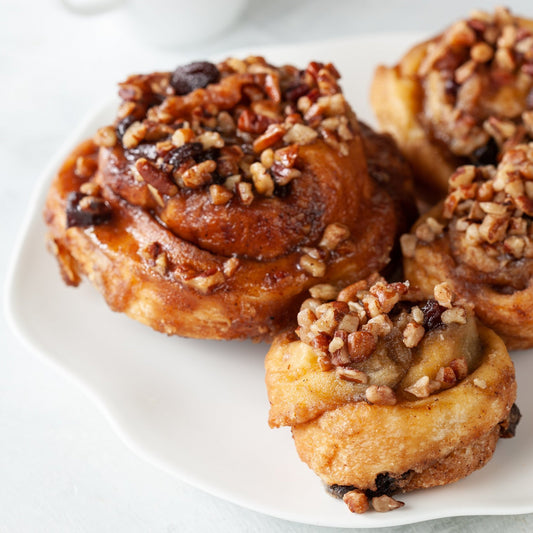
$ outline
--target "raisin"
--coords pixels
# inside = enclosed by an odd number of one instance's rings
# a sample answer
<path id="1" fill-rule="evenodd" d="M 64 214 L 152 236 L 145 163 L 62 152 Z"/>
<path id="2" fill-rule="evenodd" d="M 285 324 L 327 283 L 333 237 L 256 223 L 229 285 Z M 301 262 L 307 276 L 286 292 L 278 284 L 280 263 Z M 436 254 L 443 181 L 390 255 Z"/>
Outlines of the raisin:
<path id="1" fill-rule="evenodd" d="M 215 65 L 209 62 L 201 61 L 203 62 L 194 62 L 187 65 L 178 67 L 173 73 L 171 77 L 170 83 L 177 95 L 184 95 L 189 93 L 196 89 L 205 87 L 209 84 L 218 82 L 220 78 L 220 73 Z"/>
<path id="2" fill-rule="evenodd" d="M 120 140 L 122 138 L 124 134 L 131 124 L 137 120 L 133 114 L 129 114 L 131 115 L 128 115 L 120 121 L 116 127 L 116 133 Z"/>
<path id="3" fill-rule="evenodd" d="M 128 149 L 124 153 L 126 158 L 130 161 L 134 161 L 142 157 L 154 161 L 156 160 L 158 156 L 155 144 L 151 143 L 140 143 L 137 147 Z"/>
<path id="4" fill-rule="evenodd" d="M 413 470 L 409 470 L 396 477 L 391 476 L 389 473 L 379 473 L 375 479 L 376 490 L 371 490 L 369 489 L 364 491 L 368 498 L 384 495 L 384 494 L 390 496 L 399 490 L 400 486 L 400 482 L 404 481 L 410 478 L 412 474 Z M 352 485 L 341 485 L 333 484 L 326 487 L 327 491 L 335 497 L 342 499 L 347 492 L 357 489 L 357 487 Z"/>
<path id="5" fill-rule="evenodd" d="M 519 409 L 517 405 L 513 404 L 510 412 L 509 417 L 505 422 L 500 424 L 500 438 L 510 438 L 514 437 L 516 432 L 516 428 L 521 418 L 521 414 Z"/>
<path id="6" fill-rule="evenodd" d="M 331 485 L 327 485 L 326 488 L 328 492 L 332 495 L 337 498 L 342 499 L 345 494 L 355 489 L 356 487 L 352 485 L 342 485 L 335 484 Z"/>
<path id="7" fill-rule="evenodd" d="M 424 315 L 424 320 L 423 325 L 426 331 L 429 331 L 437 328 L 443 325 L 441 318 L 442 313 L 447 309 L 442 306 L 434 299 L 429 299 L 426 303 L 422 308 Z"/>
<path id="8" fill-rule="evenodd" d="M 376 492 L 382 495 L 383 494 L 391 495 L 396 489 L 396 485 L 397 479 L 393 477 L 387 473 L 381 473 L 376 476 L 375 482 L 376 486 Z"/>
<path id="9" fill-rule="evenodd" d="M 452 76 L 451 78 L 447 78 L 444 84 L 445 93 L 450 97 L 455 100 L 457 96 L 459 85 Z"/>
<path id="10" fill-rule="evenodd" d="M 107 203 L 103 199 L 95 197 L 90 197 L 80 192 L 70 192 L 67 198 L 66 207 L 66 220 L 67 228 L 74 227 L 84 227 L 103 224 L 107 222 L 111 219 L 111 209 Z M 90 198 L 83 207 L 79 205 L 83 198 Z"/>
<path id="11" fill-rule="evenodd" d="M 483 165 L 496 165 L 498 161 L 499 149 L 497 144 L 495 140 L 491 137 L 488 142 L 488 143 L 478 148 L 472 153 L 471 158 L 472 163 L 477 166 Z"/>
<path id="12" fill-rule="evenodd" d="M 216 161 L 220 154 L 220 149 L 218 148 L 213 147 L 203 150 L 196 158 L 195 156 L 195 161 L 198 163 L 209 160 L 213 160 Z"/>
<path id="13" fill-rule="evenodd" d="M 410 478 L 412 474 L 413 470 L 408 470 L 399 476 L 395 477 L 386 472 L 378 474 L 375 479 L 376 490 L 366 490 L 365 493 L 368 498 L 378 497 L 384 495 L 391 496 L 400 489 L 400 483 Z"/>
<path id="14" fill-rule="evenodd" d="M 186 161 L 192 158 L 196 162 L 203 152 L 203 147 L 201 143 L 197 142 L 193 142 L 191 143 L 187 143 L 167 153 L 164 159 L 166 163 L 168 163 L 176 167 L 178 167 Z"/>

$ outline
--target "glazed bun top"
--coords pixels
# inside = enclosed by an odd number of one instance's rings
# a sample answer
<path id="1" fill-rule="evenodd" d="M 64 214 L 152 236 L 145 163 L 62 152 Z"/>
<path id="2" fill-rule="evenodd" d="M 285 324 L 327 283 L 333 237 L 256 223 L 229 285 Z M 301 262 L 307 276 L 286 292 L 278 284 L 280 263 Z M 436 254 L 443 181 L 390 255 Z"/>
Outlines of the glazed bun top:
<path id="1" fill-rule="evenodd" d="M 404 255 L 408 258 L 413 256 L 417 243 L 428 244 L 440 239 L 446 234 L 449 238 L 449 251 L 456 267 L 454 276 L 475 284 L 487 284 L 500 292 L 521 290 L 528 286 L 533 276 L 533 143 L 517 145 L 507 150 L 496 167 L 491 165 L 476 167 L 470 165 L 459 167 L 449 180 L 449 193 L 442 206 L 442 217 L 439 221 L 430 216 L 415 226 L 414 232 L 401 238 Z"/>
<path id="2" fill-rule="evenodd" d="M 436 140 L 444 144 L 453 155 L 466 158 L 475 164 L 495 164 L 498 156 L 508 146 L 533 138 L 533 22 L 513 16 L 508 9 L 499 7 L 492 14 L 482 11 L 473 11 L 468 19 L 456 22 L 438 37 L 410 52 L 411 61 L 404 61 L 403 67 L 420 79 L 423 94 L 420 112 L 421 121 Z"/>
<path id="3" fill-rule="evenodd" d="M 377 274 L 338 291 L 330 285 L 321 284 L 311 288 L 311 297 L 302 304 L 295 332 L 278 337 L 267 359 L 267 380 L 271 401 L 270 424 L 274 426 L 301 424 L 343 404 L 364 401 L 378 405 L 392 405 L 424 398 L 454 386 L 479 365 L 482 349 L 476 321 L 471 308 L 455 296 L 447 282 L 436 285 L 432 298 L 426 298 L 407 282 L 388 283 Z"/>
<path id="4" fill-rule="evenodd" d="M 303 71 L 291 66 L 274 67 L 258 56 L 243 60 L 232 58 L 217 65 L 206 62 L 197 62 L 178 68 L 173 72 L 131 76 L 120 85 L 121 104 L 114 125 L 100 129 L 94 140 L 102 147 L 99 164 L 103 183 L 129 203 L 151 210 L 176 235 L 213 253 L 229 256 L 233 254 L 271 259 L 317 241 L 329 221 L 349 225 L 353 213 L 372 193 L 370 181 L 361 179 L 356 190 L 351 186 L 353 175 L 366 173 L 358 132 L 358 124 L 338 85 L 339 74 L 332 65 L 313 62 Z M 333 168 L 333 175 L 320 172 L 325 167 Z M 349 181 L 342 178 L 345 173 L 351 174 Z"/>

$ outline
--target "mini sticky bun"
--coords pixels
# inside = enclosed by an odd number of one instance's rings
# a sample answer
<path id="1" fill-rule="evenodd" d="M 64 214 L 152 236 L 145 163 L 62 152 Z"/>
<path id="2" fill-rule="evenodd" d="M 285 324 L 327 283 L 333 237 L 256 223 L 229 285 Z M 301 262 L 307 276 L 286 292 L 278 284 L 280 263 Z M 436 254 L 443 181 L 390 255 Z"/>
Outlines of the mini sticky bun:
<path id="1" fill-rule="evenodd" d="M 448 177 L 457 167 L 464 164 L 484 165 L 497 163 L 506 149 L 518 143 L 533 140 L 533 21 L 513 16 L 508 9 L 499 7 L 492 13 L 473 11 L 469 18 L 456 22 L 439 35 L 414 47 L 393 67 L 380 66 L 376 71 L 371 94 L 373 108 L 383 129 L 391 133 L 412 165 L 416 176 L 424 189 L 432 188 L 434 197 L 446 195 Z"/>
<path id="2" fill-rule="evenodd" d="M 397 493 L 452 483 L 480 468 L 490 459 L 500 436 L 512 436 L 520 414 L 514 405 L 516 390 L 513 365 L 503 342 L 496 334 L 478 322 L 469 307 L 456 299 L 446 283 L 438 285 L 431 298 L 425 298 L 407 282 L 387 283 L 377 275 L 349 286 L 339 292 L 334 287 L 321 285 L 311 289 L 311 297 L 302 304 L 297 330 L 277 336 L 266 358 L 266 382 L 271 405 L 269 421 L 272 427 L 290 426 L 299 456 L 323 481 L 334 495 L 342 497 L 352 512 L 361 513 L 372 507 L 376 511 L 388 511 L 404 505 L 392 496 Z"/>
<path id="3" fill-rule="evenodd" d="M 431 293 L 435 285 L 446 279 L 454 291 L 472 304 L 479 319 L 501 336 L 509 350 L 533 347 L 533 143 L 514 146 L 506 152 L 498 166 L 462 166 L 450 178 L 450 191 L 445 200 L 419 220 L 410 233 L 401 237 L 405 275 L 426 294 Z"/>
<path id="4" fill-rule="evenodd" d="M 405 230 L 411 183 L 410 169 L 390 140 L 359 125 L 340 88 L 334 65 L 312 62 L 303 71 L 292 66 L 274 67 L 258 56 L 243 60 L 231 58 L 221 63 L 195 62 L 170 72 L 131 76 L 120 85 L 121 102 L 114 123 L 99 129 L 92 140 L 82 143 L 65 161 L 50 189 L 45 210 L 49 247 L 58 259 L 65 282 L 76 286 L 84 275 L 100 290 L 110 307 L 168 334 L 217 339 L 269 338 L 291 322 L 309 287 L 319 282 L 347 284 L 386 266 L 397 234 Z"/>

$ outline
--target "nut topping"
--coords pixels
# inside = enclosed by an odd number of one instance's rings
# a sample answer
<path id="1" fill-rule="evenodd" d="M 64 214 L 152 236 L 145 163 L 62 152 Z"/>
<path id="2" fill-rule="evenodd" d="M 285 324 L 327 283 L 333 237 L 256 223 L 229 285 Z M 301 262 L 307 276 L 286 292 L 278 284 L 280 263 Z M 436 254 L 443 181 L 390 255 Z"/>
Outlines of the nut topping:
<path id="1" fill-rule="evenodd" d="M 149 184 L 162 194 L 166 194 L 171 196 L 176 194 L 178 190 L 177 186 L 172 182 L 167 174 L 158 168 L 151 162 L 144 158 L 139 158 L 135 164 L 135 168 L 144 181 Z"/>
<path id="2" fill-rule="evenodd" d="M 181 178 L 186 187 L 193 188 L 198 188 L 211 183 L 212 181 L 212 174 L 216 168 L 216 163 L 211 160 L 207 160 L 191 167 L 182 174 Z"/>
<path id="3" fill-rule="evenodd" d="M 93 176 L 98 166 L 96 160 L 89 157 L 80 156 L 76 160 L 76 164 L 74 172 L 79 177 L 84 179 L 88 179 Z"/>
<path id="4" fill-rule="evenodd" d="M 317 259 L 308 254 L 304 254 L 300 259 L 299 264 L 301 268 L 312 276 L 319 278 L 324 276 L 326 272 L 326 264 L 319 259 Z"/>
<path id="5" fill-rule="evenodd" d="M 315 141 L 318 135 L 318 133 L 313 129 L 307 126 L 300 124 L 294 124 L 290 130 L 284 135 L 283 140 L 288 144 L 295 143 L 300 145 L 304 145 L 309 144 Z"/>
<path id="6" fill-rule="evenodd" d="M 410 393 L 419 398 L 426 398 L 441 388 L 440 382 L 431 379 L 427 376 L 423 376 L 418 380 L 411 386 L 405 389 L 405 391 Z"/>
<path id="7" fill-rule="evenodd" d="M 122 143 L 125 148 L 134 148 L 143 140 L 147 130 L 147 125 L 137 121 L 132 124 L 128 128 L 125 132 L 122 138 Z"/>
<path id="8" fill-rule="evenodd" d="M 461 260 L 477 270 L 484 272 L 494 272 L 515 260 L 524 259 L 531 246 L 533 204 L 527 194 L 529 190 L 533 191 L 533 143 L 517 145 L 507 150 L 497 168 L 491 166 L 479 167 L 474 170 L 469 166 L 467 171 L 462 166 L 450 179 L 450 192 L 445 202 L 444 215 L 451 230 L 451 237 L 455 243 L 455 248 L 461 251 Z M 469 175 L 469 184 L 465 185 L 462 178 L 466 171 Z M 472 194 L 465 194 L 464 190 L 466 186 L 472 188 Z"/>
<path id="9" fill-rule="evenodd" d="M 376 512 L 386 512 L 394 510 L 406 505 L 402 502 L 396 500 L 391 497 L 386 495 L 381 496 L 372 498 L 371 502 L 373 507 Z"/>
<path id="10" fill-rule="evenodd" d="M 224 283 L 225 279 L 224 274 L 218 271 L 213 274 L 209 275 L 201 275 L 197 276 L 185 281 L 184 283 L 189 286 L 193 288 L 199 292 L 203 294 L 207 294 L 212 292 L 216 287 Z"/>
<path id="11" fill-rule="evenodd" d="M 332 285 L 328 284 L 317 284 L 309 289 L 310 295 L 311 293 L 312 298 L 317 299 L 324 300 L 332 300 L 336 298 L 339 292 L 337 288 Z"/>
<path id="12" fill-rule="evenodd" d="M 320 125 L 321 121 L 328 120 L 331 131 L 323 136 L 333 135 L 340 153 L 346 153 L 348 140 L 353 139 L 356 125 L 350 122 L 351 113 L 337 83 L 339 74 L 331 64 L 311 63 L 305 71 L 290 66 L 274 67 L 258 56 L 242 59 L 231 58 L 217 65 L 202 60 L 179 67 L 173 72 L 131 76 L 120 86 L 119 95 L 122 99 L 115 124 L 99 129 L 93 141 L 100 146 L 110 148 L 120 143 L 135 179 L 146 182 L 151 195 L 159 208 L 164 208 L 169 198 L 182 189 L 195 189 L 198 194 L 207 194 L 214 205 L 226 205 L 233 197 L 219 189 L 221 185 L 233 193 L 243 205 L 250 206 L 255 198 L 283 198 L 290 192 L 289 183 L 300 176 L 299 146 L 314 143 L 328 124 Z M 78 175 L 83 178 L 91 176 L 94 169 L 88 160 L 86 166 L 78 165 Z"/>
<path id="13" fill-rule="evenodd" d="M 331 251 L 336 249 L 338 245 L 350 237 L 350 232 L 349 228 L 342 224 L 338 223 L 334 223 L 328 225 L 325 230 L 322 238 L 319 244 L 319 246 L 327 249 Z"/>
<path id="14" fill-rule="evenodd" d="M 379 385 L 372 385 L 367 388 L 365 393 L 367 401 L 372 404 L 381 405 L 395 405 L 397 402 L 396 396 L 393 390 L 389 387 L 385 385 L 377 386 Z"/>
<path id="15" fill-rule="evenodd" d="M 353 490 L 348 492 L 343 496 L 343 500 L 346 504 L 351 512 L 359 514 L 365 513 L 369 508 L 369 504 L 368 499 L 364 492 L 357 490 Z"/>
<path id="16" fill-rule="evenodd" d="M 372 275 L 368 279 L 357 282 L 340 291 L 332 285 L 320 284 L 310 288 L 311 297 L 304 301 L 297 317 L 298 327 L 295 332 L 301 341 L 313 347 L 323 371 L 335 371 L 336 378 L 353 383 L 368 384 L 365 395 L 368 402 L 383 405 L 393 405 L 397 402 L 394 388 L 398 383 L 398 376 L 389 382 L 381 368 L 383 356 L 395 360 L 400 357 L 404 366 L 412 358 L 427 332 L 440 328 L 446 328 L 448 324 L 466 322 L 466 310 L 457 303 L 449 285 L 444 282 L 435 288 L 435 298 L 420 303 L 418 291 L 410 288 L 409 282 L 388 284 L 378 275 Z M 418 397 L 426 397 L 438 390 L 452 386 L 469 374 L 464 357 L 452 361 L 434 377 L 426 376 L 406 390 Z M 315 249 L 309 249 L 309 253 L 318 257 Z M 308 254 L 309 259 L 319 260 Z"/>
<path id="17" fill-rule="evenodd" d="M 405 328 L 403 334 L 403 341 L 406 347 L 411 348 L 416 347 L 422 339 L 425 333 L 424 327 L 419 324 L 415 322 L 409 322 Z"/>
<path id="18" fill-rule="evenodd" d="M 468 158 L 475 164 L 496 164 L 499 155 L 510 146 L 533 139 L 527 132 L 526 119 L 520 120 L 521 114 L 530 110 L 529 99 L 533 89 L 533 32 L 529 26 L 509 12 L 497 8 L 493 14 L 477 12 L 472 13 L 468 19 L 459 21 L 452 25 L 440 36 L 430 42 L 418 69 L 421 85 L 425 89 L 421 115 L 423 124 L 429 132 L 439 131 L 438 137 L 454 155 Z"/>
<path id="19" fill-rule="evenodd" d="M 114 146 L 117 141 L 117 137 L 114 128 L 110 126 L 106 126 L 98 129 L 95 135 L 94 141 L 98 146 L 105 147 L 109 148 Z"/>
<path id="20" fill-rule="evenodd" d="M 228 203 L 233 197 L 233 193 L 223 186 L 216 184 L 210 185 L 209 191 L 211 202 L 215 205 L 224 205 Z"/>

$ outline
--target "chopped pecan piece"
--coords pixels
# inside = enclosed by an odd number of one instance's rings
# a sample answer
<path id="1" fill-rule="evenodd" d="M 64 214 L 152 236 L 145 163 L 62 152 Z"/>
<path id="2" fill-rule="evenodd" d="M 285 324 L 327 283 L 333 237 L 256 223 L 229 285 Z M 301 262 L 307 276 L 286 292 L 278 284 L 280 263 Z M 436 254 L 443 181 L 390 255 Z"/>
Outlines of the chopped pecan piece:
<path id="1" fill-rule="evenodd" d="M 223 186 L 218 184 L 214 184 L 209 187 L 209 191 L 211 202 L 215 205 L 224 205 L 231 201 L 233 197 L 233 193 Z"/>
<path id="2" fill-rule="evenodd" d="M 366 390 L 365 395 L 368 402 L 372 404 L 381 405 L 394 405 L 398 402 L 395 394 L 393 390 L 389 386 L 383 385 L 370 385 Z"/>
<path id="3" fill-rule="evenodd" d="M 348 349 L 351 361 L 355 363 L 361 362 L 367 359 L 375 349 L 377 344 L 376 338 L 373 334 L 366 331 L 356 331 L 348 335 Z"/>
<path id="4" fill-rule="evenodd" d="M 336 298 L 340 291 L 334 286 L 330 284 L 317 284 L 310 288 L 309 291 L 312 297 L 316 299 L 325 300 L 332 300 Z"/>
<path id="5" fill-rule="evenodd" d="M 300 259 L 299 264 L 301 268 L 312 276 L 319 278 L 324 276 L 326 272 L 326 264 L 319 259 L 314 258 L 308 254 L 304 254 Z"/>
<path id="6" fill-rule="evenodd" d="M 426 398 L 441 388 L 441 384 L 436 380 L 431 380 L 428 376 L 424 376 L 419 379 L 412 385 L 404 390 L 410 393 L 419 398 Z"/>
<path id="7" fill-rule="evenodd" d="M 338 245 L 350 237 L 350 231 L 348 227 L 343 224 L 337 223 L 332 223 L 327 226 L 325 230 L 322 238 L 319 244 L 320 247 L 325 248 L 331 251 L 335 250 Z"/>
<path id="8" fill-rule="evenodd" d="M 144 158 L 139 158 L 135 164 L 135 168 L 144 181 L 149 184 L 162 194 L 173 196 L 178 192 L 178 188 L 174 182 L 170 179 L 169 175 L 160 169 L 151 162 Z"/>
<path id="9" fill-rule="evenodd" d="M 352 490 L 344 494 L 343 499 L 347 506 L 349 510 L 353 513 L 361 514 L 366 512 L 369 508 L 369 504 L 368 499 L 364 492 L 357 490 Z"/>
<path id="10" fill-rule="evenodd" d="M 304 125 L 300 124 L 294 124 L 284 136 L 283 139 L 287 144 L 295 143 L 299 145 L 304 145 L 309 144 L 315 141 L 318 135 L 318 134 L 314 129 Z"/>
<path id="11" fill-rule="evenodd" d="M 405 505 L 404 502 L 398 501 L 387 495 L 383 495 L 381 496 L 375 497 L 371 499 L 372 506 L 376 512 L 388 512 L 399 508 Z"/>
<path id="12" fill-rule="evenodd" d="M 98 146 L 105 147 L 109 148 L 114 146 L 117 142 L 117 137 L 114 128 L 110 126 L 106 126 L 98 129 L 94 137 L 94 141 Z"/>
<path id="13" fill-rule="evenodd" d="M 418 323 L 414 322 L 409 322 L 405 328 L 403 335 L 403 341 L 406 347 L 413 348 L 417 346 L 420 342 L 425 334 L 425 330 L 423 326 Z"/>
<path id="14" fill-rule="evenodd" d="M 212 160 L 207 160 L 193 166 L 184 172 L 181 176 L 184 186 L 191 188 L 199 188 L 212 182 L 213 178 L 212 174 L 216 168 L 216 163 Z"/>

